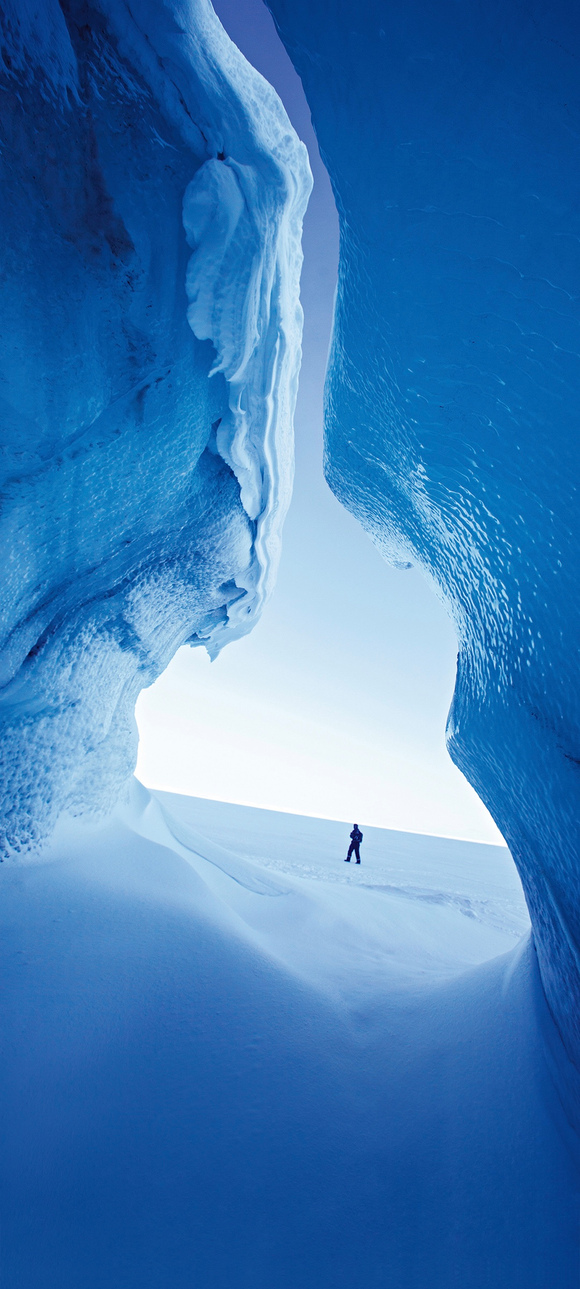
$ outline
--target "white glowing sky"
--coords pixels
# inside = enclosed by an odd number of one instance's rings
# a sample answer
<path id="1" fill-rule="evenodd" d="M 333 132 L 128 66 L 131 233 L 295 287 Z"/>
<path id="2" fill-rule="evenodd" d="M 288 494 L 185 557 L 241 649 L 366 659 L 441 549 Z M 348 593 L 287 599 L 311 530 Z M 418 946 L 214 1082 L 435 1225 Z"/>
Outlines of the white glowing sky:
<path id="1" fill-rule="evenodd" d="M 182 649 L 157 684 L 142 694 L 137 707 L 140 741 L 137 774 L 147 786 L 227 801 L 406 830 L 496 842 L 502 840 L 486 809 L 449 759 L 444 744 L 444 727 L 454 682 L 456 641 L 448 616 L 417 569 L 401 573 L 386 566 L 364 533 L 332 496 L 322 476 L 322 395 L 337 259 L 337 220 L 327 177 L 319 158 L 302 89 L 261 0 L 215 0 L 215 9 L 239 47 L 277 89 L 310 153 L 316 183 L 305 226 L 302 296 L 305 313 L 304 358 L 296 424 L 296 480 L 294 498 L 286 526 L 283 555 L 277 589 L 261 623 L 247 639 L 230 645 L 213 665 L 202 650 Z"/>

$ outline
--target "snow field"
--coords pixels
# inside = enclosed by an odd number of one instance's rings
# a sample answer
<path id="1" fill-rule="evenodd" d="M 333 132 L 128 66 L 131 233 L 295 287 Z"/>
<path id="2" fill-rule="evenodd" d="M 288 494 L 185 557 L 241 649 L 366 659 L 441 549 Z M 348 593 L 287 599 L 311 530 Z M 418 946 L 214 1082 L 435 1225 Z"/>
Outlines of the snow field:
<path id="1" fill-rule="evenodd" d="M 366 830 L 357 880 L 344 864 L 346 826 L 161 794 L 155 798 L 135 784 L 132 802 L 105 826 L 62 822 L 51 848 L 34 862 L 0 868 L 3 960 L 3 1285 L 9 1289 L 181 1287 L 308 1289 L 397 1286 L 409 1289 L 576 1286 L 576 1175 L 564 1118 L 542 1053 L 546 1017 L 530 942 L 517 937 L 526 919 L 506 851 Z M 502 913 L 512 927 L 465 914 L 460 900 Z M 483 864 L 478 888 L 476 857 L 485 854 L 494 877 L 488 891 Z"/>

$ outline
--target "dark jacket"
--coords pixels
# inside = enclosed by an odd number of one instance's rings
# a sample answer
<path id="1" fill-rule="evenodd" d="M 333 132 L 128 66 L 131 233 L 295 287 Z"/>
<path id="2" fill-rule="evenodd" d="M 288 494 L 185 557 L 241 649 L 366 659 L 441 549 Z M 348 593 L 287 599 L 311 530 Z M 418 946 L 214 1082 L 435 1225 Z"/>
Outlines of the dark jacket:
<path id="1" fill-rule="evenodd" d="M 362 832 L 357 827 L 351 831 L 350 836 L 351 840 L 358 842 L 360 844 L 363 838 Z"/>

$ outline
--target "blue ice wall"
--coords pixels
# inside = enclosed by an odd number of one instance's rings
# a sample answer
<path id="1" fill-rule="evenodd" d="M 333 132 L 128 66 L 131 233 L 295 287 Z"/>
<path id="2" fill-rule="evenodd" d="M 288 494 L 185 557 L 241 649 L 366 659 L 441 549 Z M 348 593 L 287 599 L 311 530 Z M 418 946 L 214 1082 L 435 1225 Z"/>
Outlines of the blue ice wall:
<path id="1" fill-rule="evenodd" d="M 11 853 L 44 835 L 61 808 L 104 809 L 114 801 L 135 763 L 134 700 L 184 642 L 205 643 L 211 652 L 252 627 L 272 587 L 292 476 L 292 419 L 300 351 L 301 316 L 298 298 L 301 219 L 310 184 L 307 159 L 275 94 L 231 44 L 207 0 L 143 0 L 136 9 L 124 1 L 45 0 L 33 7 L 6 0 L 0 17 L 1 167 L 0 538 L 0 703 L 3 847 Z"/>
<path id="2" fill-rule="evenodd" d="M 525 887 L 546 995 L 571 1054 L 580 1062 L 580 740 L 579 653 L 580 633 L 578 492 L 580 199 L 578 159 L 580 19 L 572 2 L 411 0 L 404 5 L 370 0 L 268 0 L 304 85 L 323 155 L 332 179 L 341 221 L 340 277 L 327 389 L 326 474 L 336 495 L 361 521 L 390 559 L 418 561 L 445 599 L 457 625 L 460 645 L 456 691 L 449 720 L 449 751 L 492 812 L 514 855 Z"/>

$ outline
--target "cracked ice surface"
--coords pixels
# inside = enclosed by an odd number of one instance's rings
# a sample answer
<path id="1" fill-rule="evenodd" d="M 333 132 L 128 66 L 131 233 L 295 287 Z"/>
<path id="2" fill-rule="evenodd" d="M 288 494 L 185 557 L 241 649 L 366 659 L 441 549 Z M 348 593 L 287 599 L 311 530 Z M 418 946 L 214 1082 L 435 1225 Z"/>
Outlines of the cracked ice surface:
<path id="1" fill-rule="evenodd" d="M 0 399 L 2 419 L 2 538 L 0 666 L 5 845 L 15 851 L 44 834 L 63 806 L 98 810 L 112 804 L 134 766 L 136 739 L 133 709 L 139 689 L 153 681 L 182 643 L 205 644 L 211 654 L 252 627 L 272 587 L 292 478 L 292 420 L 300 352 L 301 314 L 298 297 L 301 219 L 311 183 L 307 159 L 275 94 L 229 41 L 207 0 L 184 2 L 101 0 L 91 7 L 45 0 L 32 14 L 25 5 L 4 4 L 0 27 L 4 103 L 2 148 L 3 232 L 2 306 L 4 327 Z"/>

